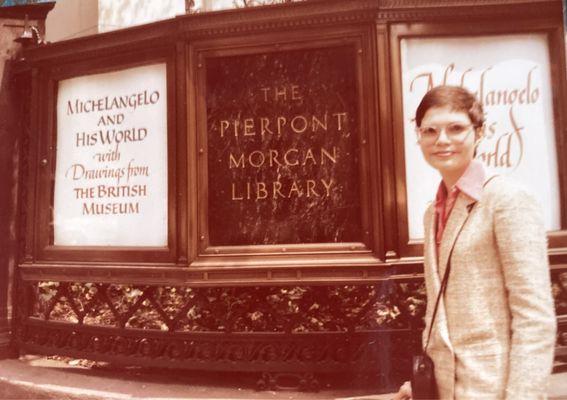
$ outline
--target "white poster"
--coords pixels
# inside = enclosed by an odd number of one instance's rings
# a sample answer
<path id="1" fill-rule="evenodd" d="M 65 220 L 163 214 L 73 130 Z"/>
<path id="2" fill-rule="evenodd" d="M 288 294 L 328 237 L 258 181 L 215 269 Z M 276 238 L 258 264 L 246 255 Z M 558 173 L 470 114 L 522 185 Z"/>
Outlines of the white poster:
<path id="1" fill-rule="evenodd" d="M 166 64 L 157 64 L 113 72 L 80 77 L 59 81 L 57 104 L 57 144 L 53 218 L 54 228 L 54 244 L 64 246 L 167 246 L 167 127 Z"/>
<path id="2" fill-rule="evenodd" d="M 482 160 L 489 171 L 512 176 L 534 194 L 543 207 L 547 230 L 555 230 L 560 228 L 560 202 L 551 88 L 550 69 L 547 40 L 545 34 L 521 34 L 513 35 L 443 38 L 415 38 L 401 40 L 401 55 L 403 83 L 406 176 L 408 200 L 409 239 L 419 239 L 423 237 L 422 217 L 427 206 L 434 198 L 440 178 L 439 174 L 425 163 L 416 141 L 415 126 L 415 111 L 422 97 L 430 88 L 443 84 L 463 86 L 472 91 L 483 104 L 486 115 L 485 137 L 478 149 L 477 159 Z"/>

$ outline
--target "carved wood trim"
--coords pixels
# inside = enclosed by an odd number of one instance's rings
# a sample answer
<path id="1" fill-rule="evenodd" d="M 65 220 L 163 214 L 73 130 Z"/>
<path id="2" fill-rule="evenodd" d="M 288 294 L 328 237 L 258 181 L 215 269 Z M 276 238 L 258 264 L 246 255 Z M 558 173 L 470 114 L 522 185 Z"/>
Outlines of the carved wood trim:
<path id="1" fill-rule="evenodd" d="M 547 17 L 556 17 L 561 15 L 561 0 L 555 0 L 397 0 L 312 0 L 302 2 L 191 14 L 173 19 L 67 41 L 50 44 L 26 50 L 26 58 L 34 63 L 63 57 L 74 58 L 81 53 L 83 58 L 88 55 L 95 57 L 103 50 L 121 52 L 161 45 L 182 36 L 189 40 L 218 37 L 231 35 L 236 36 L 271 31 L 287 32 L 291 29 L 311 28 L 315 26 L 335 26 L 339 24 L 358 24 L 376 19 L 386 21 L 409 21 L 433 19 L 450 19 L 475 18 L 492 19 L 502 17 L 520 19 L 528 19 L 536 16 Z"/>
<path id="2" fill-rule="evenodd" d="M 155 265 L 151 266 L 139 264 L 121 265 L 83 264 L 78 263 L 68 264 L 23 264 L 19 266 L 19 276 L 25 281 L 45 280 L 50 281 L 142 284 L 163 285 L 177 285 L 181 283 L 193 286 L 275 286 L 303 284 L 364 284 L 389 280 L 411 281 L 421 276 L 422 266 L 420 262 L 409 260 L 402 262 L 377 265 L 354 264 L 350 261 L 339 264 L 323 258 L 318 265 L 306 262 L 292 266 L 286 265 L 268 267 L 260 265 L 254 266 L 241 265 L 232 267 L 214 268 L 200 267 L 182 268 L 163 265 Z"/>
<path id="3" fill-rule="evenodd" d="M 542 1 L 539 3 L 523 3 L 505 4 L 494 2 L 483 4 L 462 4 L 443 7 L 427 6 L 380 8 L 377 13 L 377 19 L 381 21 L 396 22 L 408 22 L 433 20 L 439 22 L 454 21 L 468 21 L 472 18 L 482 20 L 489 20 L 494 21 L 498 19 L 508 20 L 511 18 L 518 20 L 528 20 L 536 16 L 549 17 L 560 15 L 561 11 L 561 6 L 560 2 Z"/>
<path id="4" fill-rule="evenodd" d="M 32 20 L 44 20 L 49 12 L 53 9 L 55 5 L 55 1 L 50 2 L 33 4 L 27 5 L 4 7 L 0 7 L 0 18 L 15 19 L 19 19 L 23 20 L 26 15 Z"/>
<path id="5" fill-rule="evenodd" d="M 504 5 L 515 5 L 535 3 L 549 3 L 554 1 L 552 0 L 381 0 L 379 7 L 383 9 L 388 8 L 443 8 L 448 7 L 471 6 Z"/>

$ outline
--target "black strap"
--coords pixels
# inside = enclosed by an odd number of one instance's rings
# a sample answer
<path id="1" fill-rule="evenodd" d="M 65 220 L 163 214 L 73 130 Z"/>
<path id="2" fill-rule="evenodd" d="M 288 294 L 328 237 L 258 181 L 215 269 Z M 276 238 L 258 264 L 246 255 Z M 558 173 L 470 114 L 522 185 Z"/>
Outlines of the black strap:
<path id="1" fill-rule="evenodd" d="M 451 261 L 450 261 L 452 253 L 454 246 L 453 246 L 449 255 L 447 267 L 442 281 L 440 290 L 437 297 L 433 314 L 430 324 L 427 340 L 424 348 L 424 352 L 426 352 L 430 341 L 432 330 L 438 309 L 439 302 L 446 289 L 450 270 L 451 268 Z M 463 227 L 464 222 L 459 231 L 459 235 Z M 468 214 L 467 217 L 468 220 Z M 465 222 L 466 224 L 466 219 Z"/>
<path id="2" fill-rule="evenodd" d="M 440 300 L 444 293 L 446 289 L 448 282 L 449 273 L 451 268 L 451 256 L 454 248 L 454 244 L 449 254 L 448 259 L 447 267 L 442 281 L 440 290 L 436 300 L 435 306 L 429 329 L 427 340 L 424 348 L 424 352 L 426 351 L 430 341 L 432 330 L 436 316 Z M 461 226 L 457 235 L 457 239 L 460 234 L 468 219 L 472 210 L 476 204 L 476 202 L 471 205 L 468 211 L 467 217 Z M 495 175 L 486 180 L 483 186 L 484 187 L 494 178 L 498 175 Z M 455 241 L 456 244 L 456 238 Z"/>

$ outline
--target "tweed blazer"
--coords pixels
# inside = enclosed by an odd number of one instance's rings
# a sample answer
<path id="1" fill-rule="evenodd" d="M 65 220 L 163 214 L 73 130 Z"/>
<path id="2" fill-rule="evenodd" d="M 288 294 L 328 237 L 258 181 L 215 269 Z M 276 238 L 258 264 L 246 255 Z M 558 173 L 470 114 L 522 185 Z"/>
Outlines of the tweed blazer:
<path id="1" fill-rule="evenodd" d="M 435 241 L 435 213 L 433 203 L 429 206 L 424 217 L 425 237 L 424 250 L 425 278 L 428 301 L 424 334 L 424 345 L 435 302 L 451 251 L 451 266 L 447 289 L 440 303 L 427 352 L 434 362 L 436 379 L 441 399 L 546 399 L 547 385 L 553 362 L 556 328 L 556 321 L 550 285 L 546 236 L 539 209 L 534 199 L 523 189 L 504 177 L 496 176 L 487 183 L 478 202 L 461 192 L 458 196 L 443 233 L 438 256 Z"/>

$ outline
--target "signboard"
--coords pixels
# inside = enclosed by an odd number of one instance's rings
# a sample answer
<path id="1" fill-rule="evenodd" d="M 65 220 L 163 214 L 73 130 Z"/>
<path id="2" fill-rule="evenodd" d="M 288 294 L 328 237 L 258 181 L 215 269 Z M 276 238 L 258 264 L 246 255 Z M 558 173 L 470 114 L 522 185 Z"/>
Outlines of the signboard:
<path id="1" fill-rule="evenodd" d="M 404 39 L 401 43 L 403 87 L 406 173 L 408 203 L 409 239 L 419 239 L 423 237 L 422 218 L 428 203 L 434 199 L 440 177 L 437 172 L 427 165 L 416 142 L 414 115 L 416 109 L 424 94 L 432 87 L 443 84 L 463 86 L 472 91 L 483 104 L 486 115 L 485 136 L 478 149 L 477 159 L 482 161 L 490 172 L 509 175 L 529 189 L 543 206 L 546 226 L 548 230 L 560 229 L 560 201 L 551 87 L 549 53 L 546 36 L 542 34 L 519 34 L 512 35 L 447 38 L 418 38 Z"/>
<path id="2" fill-rule="evenodd" d="M 79 77 L 60 81 L 57 100 L 57 144 L 54 198 L 54 244 L 64 246 L 167 246 L 167 127 L 166 64 L 157 64 L 107 73 Z"/>
<path id="3" fill-rule="evenodd" d="M 211 245 L 228 245 L 345 242 L 361 241 L 358 145 L 359 135 L 357 118 L 356 57 L 354 47 L 345 46 L 334 48 L 299 50 L 261 54 L 211 58 L 207 61 L 206 94 L 208 134 L 208 201 L 209 237 Z"/>

